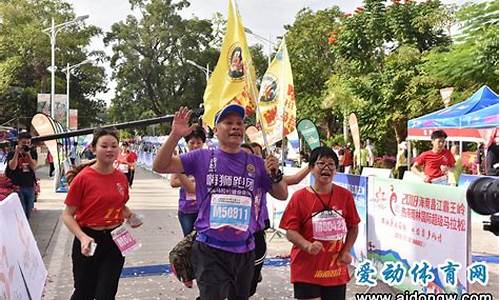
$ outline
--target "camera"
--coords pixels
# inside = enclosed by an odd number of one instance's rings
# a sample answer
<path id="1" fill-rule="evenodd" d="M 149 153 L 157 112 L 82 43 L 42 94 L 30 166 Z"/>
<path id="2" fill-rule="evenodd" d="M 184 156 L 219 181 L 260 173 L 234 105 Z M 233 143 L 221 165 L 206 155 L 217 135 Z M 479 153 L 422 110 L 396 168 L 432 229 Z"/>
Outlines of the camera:
<path id="1" fill-rule="evenodd" d="M 22 150 L 25 152 L 30 152 L 31 148 L 27 145 L 23 145 Z"/>
<path id="2" fill-rule="evenodd" d="M 490 215 L 490 221 L 483 222 L 483 229 L 491 232 L 498 236 L 499 234 L 499 201 L 498 197 L 499 183 L 499 178 L 483 177 L 471 183 L 468 188 L 466 194 L 467 201 L 470 208 L 477 213 L 481 215 Z"/>

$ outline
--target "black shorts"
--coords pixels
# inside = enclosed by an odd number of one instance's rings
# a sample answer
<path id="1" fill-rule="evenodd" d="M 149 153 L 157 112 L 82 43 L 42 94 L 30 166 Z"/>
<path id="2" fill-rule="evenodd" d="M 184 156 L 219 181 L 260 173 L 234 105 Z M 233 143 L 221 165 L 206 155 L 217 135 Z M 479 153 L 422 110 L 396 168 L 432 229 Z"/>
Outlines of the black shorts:
<path id="1" fill-rule="evenodd" d="M 322 286 L 313 284 L 296 282 L 292 285 L 294 285 L 294 297 L 297 299 L 309 299 L 321 297 L 322 300 L 332 299 L 339 300 L 344 300 L 346 295 L 346 285 L 330 286 Z"/>
<path id="2" fill-rule="evenodd" d="M 258 283 L 262 280 L 261 271 L 263 266 L 264 260 L 266 256 L 267 248 L 265 237 L 265 230 L 256 232 L 254 235 L 255 245 L 255 261 L 254 274 L 252 279 L 250 293 L 249 295 L 252 296 L 255 294 Z"/>
<path id="3" fill-rule="evenodd" d="M 255 252 L 251 251 L 246 253 L 233 253 L 214 248 L 195 240 L 192 250 L 191 258 L 199 291 L 201 300 L 221 300 L 226 299 L 233 300 L 248 299 L 250 290 L 251 282 L 254 271 Z"/>

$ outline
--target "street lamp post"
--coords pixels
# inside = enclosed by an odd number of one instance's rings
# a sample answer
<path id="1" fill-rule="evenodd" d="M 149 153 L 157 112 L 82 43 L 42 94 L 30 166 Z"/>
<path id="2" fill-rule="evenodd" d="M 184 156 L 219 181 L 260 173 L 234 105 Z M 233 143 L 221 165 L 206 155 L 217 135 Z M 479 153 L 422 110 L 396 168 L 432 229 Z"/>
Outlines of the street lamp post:
<path id="1" fill-rule="evenodd" d="M 210 73 L 209 64 L 208 62 L 206 66 L 207 67 L 204 67 L 198 64 L 193 61 L 188 59 L 186 62 L 192 65 L 203 72 L 205 72 L 204 73 L 206 77 L 206 81 L 208 85 L 208 82 L 211 71 Z"/>
<path id="2" fill-rule="evenodd" d="M 58 32 L 63 29 L 67 26 L 74 24 L 89 17 L 89 15 L 85 15 L 83 16 L 77 16 L 74 20 L 55 25 L 55 21 L 53 17 L 51 20 L 51 27 L 44 29 L 42 32 L 46 33 L 50 38 L 51 46 L 51 65 L 50 69 L 51 73 L 51 99 L 50 103 L 51 107 L 51 117 L 54 118 L 55 116 L 54 102 L 55 88 L 55 69 L 56 71 L 55 62 L 55 51 L 56 37 Z"/>
<path id="3" fill-rule="evenodd" d="M 249 34 L 253 36 L 259 40 L 264 42 L 268 44 L 268 66 L 269 66 L 271 62 L 272 48 L 276 44 L 269 38 L 270 39 L 264 38 L 264 37 L 253 32 L 253 31 L 246 27 L 244 27 L 244 31 Z"/>
<path id="4" fill-rule="evenodd" d="M 70 66 L 68 62 L 67 64 L 67 68 L 61 70 L 66 74 L 66 85 L 67 83 L 66 90 L 66 125 L 69 130 L 69 97 L 70 83 L 70 79 L 71 71 L 76 68 L 84 64 L 90 63 L 93 61 L 88 59 L 77 64 Z"/>

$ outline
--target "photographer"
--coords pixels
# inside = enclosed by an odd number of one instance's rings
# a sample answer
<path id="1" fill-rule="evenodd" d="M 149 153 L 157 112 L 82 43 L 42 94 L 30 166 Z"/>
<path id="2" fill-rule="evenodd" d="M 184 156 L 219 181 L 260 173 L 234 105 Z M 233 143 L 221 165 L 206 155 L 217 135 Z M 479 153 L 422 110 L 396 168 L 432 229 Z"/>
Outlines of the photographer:
<path id="1" fill-rule="evenodd" d="M 35 183 L 36 181 L 35 172 L 38 156 L 35 147 L 31 147 L 31 135 L 27 132 L 23 132 L 18 135 L 18 141 L 14 151 L 9 152 L 6 160 L 7 162 L 6 175 L 14 184 L 19 186 L 20 188 L 19 194 L 24 211 L 28 220 L 29 220 L 31 212 L 34 207 L 35 193 Z"/>

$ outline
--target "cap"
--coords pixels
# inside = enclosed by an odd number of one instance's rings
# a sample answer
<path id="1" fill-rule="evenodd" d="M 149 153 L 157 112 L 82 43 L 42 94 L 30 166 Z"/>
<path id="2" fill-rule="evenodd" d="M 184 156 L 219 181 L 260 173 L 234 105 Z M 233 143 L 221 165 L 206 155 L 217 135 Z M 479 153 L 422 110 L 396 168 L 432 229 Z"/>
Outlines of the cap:
<path id="1" fill-rule="evenodd" d="M 214 124 L 216 124 L 221 121 L 224 117 L 230 113 L 236 113 L 241 116 L 242 119 L 246 118 L 245 117 L 245 109 L 244 107 L 237 104 L 230 104 L 221 109 L 215 116 Z"/>

